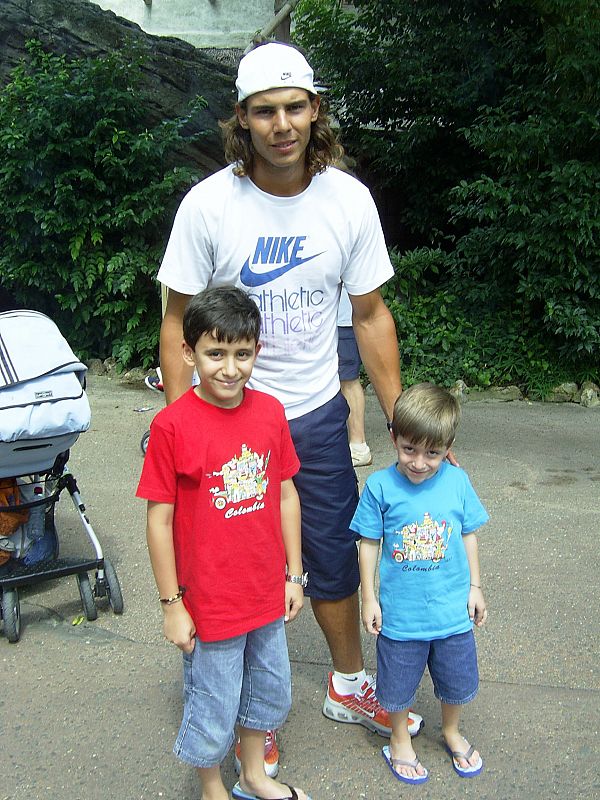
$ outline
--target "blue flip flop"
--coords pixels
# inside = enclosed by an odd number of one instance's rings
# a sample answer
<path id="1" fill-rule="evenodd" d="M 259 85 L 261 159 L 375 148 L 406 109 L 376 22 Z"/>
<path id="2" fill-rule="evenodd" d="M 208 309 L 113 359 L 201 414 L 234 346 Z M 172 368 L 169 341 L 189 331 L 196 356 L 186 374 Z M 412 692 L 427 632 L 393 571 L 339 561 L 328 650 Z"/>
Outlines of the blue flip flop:
<path id="1" fill-rule="evenodd" d="M 418 757 L 411 761 L 393 758 L 391 755 L 390 745 L 385 745 L 382 749 L 382 755 L 396 779 L 405 783 L 413 785 L 422 784 L 428 780 L 428 772 L 425 768 L 425 774 L 412 777 L 406 776 L 398 773 L 395 767 L 400 766 L 409 766 L 415 768 L 420 764 Z"/>
<path id="2" fill-rule="evenodd" d="M 453 768 L 458 775 L 463 778 L 471 778 L 480 774 L 483 769 L 483 761 L 480 755 L 477 765 L 464 768 L 457 761 L 458 757 L 468 761 L 475 749 L 471 744 L 466 752 L 457 751 L 453 751 L 445 744 L 446 751 L 451 755 Z"/>
<path id="3" fill-rule="evenodd" d="M 242 789 L 239 782 L 237 782 L 232 789 L 232 797 L 235 800 L 263 800 L 263 798 L 246 792 Z M 283 784 L 291 791 L 291 795 L 285 798 L 281 798 L 278 800 L 298 800 L 298 795 L 295 789 L 287 784 Z M 311 800 L 311 798 L 307 796 L 307 800 Z"/>

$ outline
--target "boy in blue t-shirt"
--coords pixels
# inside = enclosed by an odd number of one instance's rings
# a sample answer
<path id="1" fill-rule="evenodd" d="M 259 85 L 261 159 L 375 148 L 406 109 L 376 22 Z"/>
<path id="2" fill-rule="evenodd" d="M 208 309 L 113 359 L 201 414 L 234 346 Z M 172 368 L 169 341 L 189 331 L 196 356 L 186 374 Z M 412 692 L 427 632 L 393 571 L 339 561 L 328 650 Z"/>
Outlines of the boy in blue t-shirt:
<path id="1" fill-rule="evenodd" d="M 488 617 L 481 587 L 477 540 L 474 532 L 489 519 L 465 472 L 444 460 L 454 440 L 460 416 L 460 403 L 447 390 L 429 383 L 422 383 L 405 390 L 395 403 L 391 432 L 398 456 L 398 463 L 369 476 L 350 527 L 361 535 L 360 562 L 363 625 L 368 632 L 377 636 L 377 694 L 379 702 L 388 711 L 392 725 L 390 744 L 381 751 L 396 779 L 413 784 L 426 782 L 429 774 L 416 757 L 407 728 L 407 716 L 426 665 L 429 669 L 436 697 L 441 701 L 442 733 L 456 772 L 462 777 L 474 777 L 484 769 L 480 754 L 459 734 L 460 707 L 474 698 L 478 689 L 478 671 L 473 625 L 482 626 Z M 380 595 L 378 603 L 374 585 L 381 538 Z"/>

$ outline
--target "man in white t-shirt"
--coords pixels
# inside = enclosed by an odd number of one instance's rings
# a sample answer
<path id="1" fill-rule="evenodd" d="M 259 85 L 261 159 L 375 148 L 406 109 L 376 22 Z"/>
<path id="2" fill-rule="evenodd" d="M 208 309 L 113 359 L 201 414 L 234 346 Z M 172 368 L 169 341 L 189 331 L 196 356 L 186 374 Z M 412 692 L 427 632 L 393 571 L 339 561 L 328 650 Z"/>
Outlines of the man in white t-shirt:
<path id="1" fill-rule="evenodd" d="M 359 577 L 355 537 L 348 528 L 359 496 L 346 433 L 347 404 L 340 392 L 337 364 L 337 312 L 342 282 L 350 295 L 353 325 L 363 363 L 388 421 L 401 389 L 398 348 L 394 323 L 378 288 L 393 275 L 376 208 L 366 187 L 353 177 L 331 166 L 343 156 L 313 83 L 313 72 L 299 50 L 274 42 L 258 46 L 241 60 L 236 83 L 238 98 L 234 117 L 222 125 L 228 166 L 191 188 L 179 207 L 158 278 L 170 291 L 161 330 L 161 367 L 167 402 L 171 402 L 189 388 L 191 375 L 181 356 L 183 310 L 190 297 L 210 285 L 234 284 L 248 292 L 260 308 L 262 317 L 261 348 L 249 386 L 273 394 L 283 403 L 302 467 L 295 480 L 302 506 L 303 563 L 309 579 L 305 592 L 329 646 L 333 664 L 323 710 L 333 720 L 360 724 L 389 736 L 389 718 L 375 699 L 375 678 L 365 673 L 360 640 L 358 593 Z M 271 772 L 276 771 L 277 751 L 272 736 L 264 759 Z M 408 724 L 414 734 L 420 729 L 422 719 L 414 714 Z"/>

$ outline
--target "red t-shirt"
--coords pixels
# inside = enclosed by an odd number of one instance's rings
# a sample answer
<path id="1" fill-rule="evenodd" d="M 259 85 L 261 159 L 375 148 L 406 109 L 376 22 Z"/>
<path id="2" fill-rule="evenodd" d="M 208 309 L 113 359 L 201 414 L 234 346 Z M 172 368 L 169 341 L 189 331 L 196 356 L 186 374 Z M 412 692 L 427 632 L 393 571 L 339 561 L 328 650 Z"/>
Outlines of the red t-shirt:
<path id="1" fill-rule="evenodd" d="M 152 422 L 150 439 L 136 495 L 147 500 L 174 505 L 173 531 L 178 581 L 185 588 L 184 603 L 194 621 L 198 637 L 204 641 L 215 641 L 233 637 L 270 623 L 284 614 L 285 580 L 285 554 L 281 530 L 280 503 L 280 483 L 292 477 L 300 467 L 282 405 L 275 399 L 261 392 L 245 389 L 242 403 L 234 409 L 224 409 L 205 402 L 191 388 L 187 393 L 158 413 Z"/>

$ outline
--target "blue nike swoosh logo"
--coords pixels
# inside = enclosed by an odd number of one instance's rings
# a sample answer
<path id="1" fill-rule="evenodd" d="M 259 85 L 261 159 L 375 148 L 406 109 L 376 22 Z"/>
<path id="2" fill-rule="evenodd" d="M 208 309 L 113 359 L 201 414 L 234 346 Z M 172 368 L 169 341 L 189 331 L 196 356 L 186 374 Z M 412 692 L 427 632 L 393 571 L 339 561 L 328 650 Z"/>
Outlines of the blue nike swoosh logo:
<path id="1" fill-rule="evenodd" d="M 276 269 L 261 273 L 256 273 L 251 270 L 249 263 L 249 257 L 245 262 L 240 273 L 240 279 L 243 284 L 249 287 L 257 287 L 274 280 L 292 269 L 305 263 L 313 259 L 323 253 L 321 253 L 305 258 L 296 259 L 287 263 Z"/>

